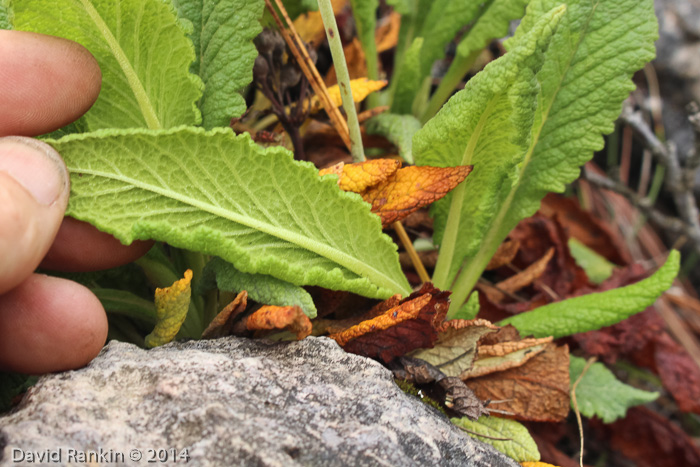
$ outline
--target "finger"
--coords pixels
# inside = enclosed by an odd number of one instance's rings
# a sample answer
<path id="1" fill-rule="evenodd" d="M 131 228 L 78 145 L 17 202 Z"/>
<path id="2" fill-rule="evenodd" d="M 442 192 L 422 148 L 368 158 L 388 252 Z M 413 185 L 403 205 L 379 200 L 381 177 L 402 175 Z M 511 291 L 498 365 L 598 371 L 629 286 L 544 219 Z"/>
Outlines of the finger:
<path id="1" fill-rule="evenodd" d="M 82 367 L 95 357 L 105 342 L 107 334 L 107 319 L 103 308 L 98 299 L 84 286 L 64 279 L 34 274 L 14 289 L 0 298 L 0 369 L 32 374 L 60 371 Z"/>
<path id="2" fill-rule="evenodd" d="M 68 271 L 92 271 L 110 268 L 129 263 L 143 256 L 154 243 L 150 241 L 136 241 L 129 245 L 123 245 L 111 235 L 101 232 L 91 225 L 76 219 L 65 217 L 53 244 L 42 262 L 41 267 L 51 270 Z"/>
<path id="3" fill-rule="evenodd" d="M 37 135 L 49 132 L 71 123 L 87 111 L 97 98 L 101 83 L 101 73 L 96 60 L 84 47 L 70 40 L 28 32 L 0 30 L 0 114 L 0 135 Z"/>
<path id="4" fill-rule="evenodd" d="M 23 281 L 32 273 L 48 250 L 60 225 L 67 205 L 69 190 L 68 173 L 58 153 L 45 143 L 26 137 L 0 137 L 0 293 L 7 291 Z"/>

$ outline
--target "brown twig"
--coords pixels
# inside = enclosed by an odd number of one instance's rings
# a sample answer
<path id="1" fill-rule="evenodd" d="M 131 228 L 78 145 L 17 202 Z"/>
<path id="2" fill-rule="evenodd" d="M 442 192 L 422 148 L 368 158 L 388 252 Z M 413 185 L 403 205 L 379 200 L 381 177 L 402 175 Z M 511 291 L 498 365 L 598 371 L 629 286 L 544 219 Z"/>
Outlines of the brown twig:
<path id="1" fill-rule="evenodd" d="M 341 114 L 339 110 L 333 103 L 329 95 L 326 87 L 315 65 L 309 56 L 305 46 L 295 29 L 281 1 L 282 0 L 274 0 L 287 24 L 285 25 L 272 4 L 270 0 L 265 0 L 266 6 L 271 13 L 292 53 L 295 57 L 302 71 L 306 76 L 314 91 L 319 98 L 333 125 L 346 146 L 350 151 L 351 145 L 347 123 Z"/>

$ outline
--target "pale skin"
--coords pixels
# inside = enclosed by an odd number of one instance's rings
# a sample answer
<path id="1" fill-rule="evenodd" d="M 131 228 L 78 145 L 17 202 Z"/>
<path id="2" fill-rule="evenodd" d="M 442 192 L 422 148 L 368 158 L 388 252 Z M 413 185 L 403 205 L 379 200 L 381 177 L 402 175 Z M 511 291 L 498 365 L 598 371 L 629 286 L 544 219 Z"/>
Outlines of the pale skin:
<path id="1" fill-rule="evenodd" d="M 36 374 L 79 368 L 94 358 L 105 343 L 107 332 L 107 321 L 103 307 L 88 289 L 71 281 L 34 273 L 37 267 L 67 271 L 86 271 L 104 269 L 131 262 L 145 253 L 151 245 L 141 241 L 127 247 L 89 225 L 64 216 L 69 194 L 66 169 L 56 152 L 35 140 L 13 136 L 32 137 L 55 130 L 77 119 L 90 108 L 99 95 L 101 75 L 97 62 L 87 50 L 73 42 L 53 37 L 18 31 L 0 31 L 0 369 Z"/>

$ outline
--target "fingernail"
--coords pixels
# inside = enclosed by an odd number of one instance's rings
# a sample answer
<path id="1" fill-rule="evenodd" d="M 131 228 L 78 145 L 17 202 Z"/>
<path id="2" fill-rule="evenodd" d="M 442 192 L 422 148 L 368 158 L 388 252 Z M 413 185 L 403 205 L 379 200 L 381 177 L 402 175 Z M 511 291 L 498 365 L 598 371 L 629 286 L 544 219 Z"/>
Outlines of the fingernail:
<path id="1" fill-rule="evenodd" d="M 40 204 L 51 205 L 63 193 L 69 189 L 69 178 L 65 165 L 57 152 L 47 144 L 32 138 L 17 136 L 0 137 L 0 171 L 8 174 L 26 189 Z"/>

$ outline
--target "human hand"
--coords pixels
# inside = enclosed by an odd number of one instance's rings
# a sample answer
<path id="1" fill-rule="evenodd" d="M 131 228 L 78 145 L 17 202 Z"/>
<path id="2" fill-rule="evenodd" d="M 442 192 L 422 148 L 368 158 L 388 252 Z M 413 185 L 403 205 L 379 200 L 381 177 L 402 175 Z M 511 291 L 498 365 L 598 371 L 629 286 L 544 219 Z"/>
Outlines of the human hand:
<path id="1" fill-rule="evenodd" d="M 69 189 L 68 172 L 58 153 L 44 143 L 28 138 L 55 130 L 79 118 L 96 101 L 101 85 L 101 74 L 96 61 L 88 51 L 78 44 L 64 39 L 24 32 L 0 30 L 0 369 L 29 373 L 51 372 L 81 367 L 94 358 L 104 344 L 107 333 L 107 318 L 99 301 L 86 287 L 67 280 L 33 273 L 37 266 L 68 271 L 84 271 L 108 268 L 132 261 L 146 252 L 151 243 L 137 242 L 128 246 L 84 223 L 63 216 L 68 201 Z"/>

